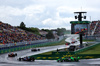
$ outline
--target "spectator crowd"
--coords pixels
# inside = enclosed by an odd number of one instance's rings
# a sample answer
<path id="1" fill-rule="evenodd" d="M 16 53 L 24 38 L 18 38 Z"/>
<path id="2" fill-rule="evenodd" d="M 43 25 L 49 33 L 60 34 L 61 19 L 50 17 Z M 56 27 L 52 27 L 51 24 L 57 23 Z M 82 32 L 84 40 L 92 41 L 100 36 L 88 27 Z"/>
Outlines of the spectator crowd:
<path id="1" fill-rule="evenodd" d="M 93 21 L 90 25 L 90 31 L 91 33 L 94 29 L 97 22 L 98 21 Z"/>
<path id="2" fill-rule="evenodd" d="M 0 44 L 14 43 L 17 42 L 29 41 L 42 40 L 46 38 L 40 36 L 27 31 L 21 29 L 16 27 L 14 27 L 8 24 L 6 24 L 0 21 Z"/>
<path id="3" fill-rule="evenodd" d="M 99 34 L 100 36 L 100 21 L 98 21 L 98 24 L 95 30 L 94 35 L 95 35 Z"/>
<path id="4" fill-rule="evenodd" d="M 91 31 L 91 34 L 94 29 L 96 26 L 96 28 L 93 35 L 99 35 L 100 37 L 100 21 L 92 21 L 91 25 L 90 26 L 90 33 Z M 95 24 L 98 23 L 97 25 Z"/>

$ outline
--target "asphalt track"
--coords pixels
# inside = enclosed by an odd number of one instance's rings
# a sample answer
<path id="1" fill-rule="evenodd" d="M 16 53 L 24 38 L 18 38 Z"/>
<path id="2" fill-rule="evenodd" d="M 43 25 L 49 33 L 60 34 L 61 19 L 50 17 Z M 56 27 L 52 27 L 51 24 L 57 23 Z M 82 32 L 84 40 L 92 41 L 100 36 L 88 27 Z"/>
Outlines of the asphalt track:
<path id="1" fill-rule="evenodd" d="M 62 62 L 58 63 L 56 60 L 35 60 L 35 62 L 31 62 L 21 61 L 16 60 L 20 57 L 22 57 L 26 56 L 33 55 L 41 53 L 50 51 L 55 50 L 58 48 L 59 49 L 67 47 L 68 46 L 63 45 L 59 45 L 59 46 L 44 47 L 42 47 L 41 46 L 40 51 L 35 52 L 31 52 L 31 49 L 30 49 L 19 51 L 13 52 L 18 54 L 17 55 L 17 56 L 12 58 L 8 57 L 8 53 L 2 54 L 0 56 L 0 66 L 100 66 L 100 58 L 94 59 L 83 59 L 78 62 Z"/>

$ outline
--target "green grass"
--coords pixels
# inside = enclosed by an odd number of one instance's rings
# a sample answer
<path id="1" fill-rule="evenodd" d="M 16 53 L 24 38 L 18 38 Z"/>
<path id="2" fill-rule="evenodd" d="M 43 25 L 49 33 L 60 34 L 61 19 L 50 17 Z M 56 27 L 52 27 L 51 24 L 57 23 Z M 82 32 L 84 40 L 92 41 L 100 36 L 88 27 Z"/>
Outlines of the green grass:
<path id="1" fill-rule="evenodd" d="M 51 44 L 43 45 L 45 46 L 39 46 L 41 47 L 45 47 L 52 46 L 63 45 L 67 42 L 64 41 L 66 40 L 64 39 L 59 42 Z M 52 54 L 52 51 L 48 52 L 47 52 L 39 54 L 40 55 L 48 55 Z M 37 48 L 36 46 L 35 48 Z M 54 51 L 55 51 L 55 50 L 54 49 Z"/>
<path id="2" fill-rule="evenodd" d="M 47 52 L 39 54 L 40 55 L 48 55 L 52 54 L 53 51 L 48 51 L 50 52 Z"/>
<path id="3" fill-rule="evenodd" d="M 78 54 L 100 54 L 100 44 L 88 50 L 84 51 Z"/>
<path id="4" fill-rule="evenodd" d="M 76 38 L 79 39 L 79 38 L 80 37 Z"/>
<path id="5" fill-rule="evenodd" d="M 95 40 L 83 39 L 84 42 L 91 42 L 95 41 Z"/>
<path id="6" fill-rule="evenodd" d="M 63 45 L 67 42 L 64 41 L 66 40 L 64 39 L 59 42 L 51 44 L 48 44 L 40 47 L 45 47 L 52 46 Z"/>
<path id="7" fill-rule="evenodd" d="M 55 50 L 47 52 L 39 54 L 42 55 L 49 55 L 53 53 L 51 52 L 56 51 L 58 50 L 56 50 Z M 60 51 L 65 49 L 59 49 Z"/>
<path id="8" fill-rule="evenodd" d="M 63 45 L 67 42 L 64 41 L 66 40 L 65 39 L 61 40 L 59 43 L 55 43 L 51 45 L 47 44 L 49 45 L 41 46 L 43 47 L 52 46 Z M 41 53 L 41 55 L 48 55 L 52 54 L 52 51 L 49 52 Z M 54 51 L 55 51 L 55 50 L 54 49 Z"/>
<path id="9" fill-rule="evenodd" d="M 83 39 L 83 42 L 91 42 L 95 41 L 95 40 Z M 79 38 L 80 37 L 77 38 L 78 40 Z M 79 40 L 79 41 L 80 41 L 81 40 Z"/>
<path id="10" fill-rule="evenodd" d="M 58 43 L 51 44 L 53 45 L 51 46 L 61 45 L 65 44 L 65 42 L 66 44 L 65 39 L 64 39 Z"/>

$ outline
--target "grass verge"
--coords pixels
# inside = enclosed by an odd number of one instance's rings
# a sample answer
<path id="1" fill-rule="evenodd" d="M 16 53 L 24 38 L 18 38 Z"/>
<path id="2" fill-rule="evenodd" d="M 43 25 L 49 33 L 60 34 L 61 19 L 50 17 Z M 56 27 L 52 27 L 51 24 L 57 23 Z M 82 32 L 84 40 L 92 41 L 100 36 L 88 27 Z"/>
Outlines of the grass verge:
<path id="1" fill-rule="evenodd" d="M 95 41 L 95 40 L 83 39 L 84 42 L 91 42 Z"/>
<path id="2" fill-rule="evenodd" d="M 100 54 L 100 44 L 88 50 L 84 51 L 78 54 Z"/>
<path id="3" fill-rule="evenodd" d="M 48 51 L 50 52 L 47 52 L 39 54 L 40 55 L 48 55 L 52 54 L 53 51 Z"/>
<path id="4" fill-rule="evenodd" d="M 100 44 L 96 46 L 95 46 L 88 50 L 84 51 L 78 54 L 100 54 L 100 50 L 99 47 L 100 49 Z M 49 52 L 42 53 L 39 55 L 48 55 L 52 54 L 53 51 L 49 51 Z M 90 45 L 90 44 L 89 43 L 89 45 Z M 55 50 L 54 49 L 54 51 L 55 51 Z"/>
<path id="5" fill-rule="evenodd" d="M 56 43 L 50 44 L 48 44 L 40 47 L 45 47 L 52 46 L 63 45 L 66 43 L 65 40 L 65 39 L 62 40 Z"/>

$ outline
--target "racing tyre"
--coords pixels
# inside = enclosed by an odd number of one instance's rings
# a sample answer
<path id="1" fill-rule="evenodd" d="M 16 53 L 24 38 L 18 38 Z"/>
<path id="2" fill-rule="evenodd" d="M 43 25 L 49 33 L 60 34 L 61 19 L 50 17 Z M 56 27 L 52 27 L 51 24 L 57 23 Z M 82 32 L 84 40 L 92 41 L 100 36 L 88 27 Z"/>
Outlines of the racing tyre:
<path id="1" fill-rule="evenodd" d="M 40 49 L 37 50 L 40 51 Z"/>
<path id="2" fill-rule="evenodd" d="M 65 62 L 66 62 L 66 60 L 62 60 Z"/>
<path id="3" fill-rule="evenodd" d="M 71 62 L 73 60 L 69 58 L 68 61 Z"/>
<path id="4" fill-rule="evenodd" d="M 17 59 L 20 61 L 23 59 L 21 58 Z"/>
<path id="5" fill-rule="evenodd" d="M 63 60 L 60 61 L 63 62 Z"/>
<path id="6" fill-rule="evenodd" d="M 79 60 L 77 59 L 74 60 L 77 62 L 79 62 Z"/>
<path id="7" fill-rule="evenodd" d="M 7 56 L 10 57 L 10 55 Z"/>
<path id="8" fill-rule="evenodd" d="M 15 53 L 15 56 L 17 56 L 17 53 Z"/>
<path id="9" fill-rule="evenodd" d="M 60 62 L 58 59 L 57 62 Z"/>
<path id="10" fill-rule="evenodd" d="M 35 61 L 35 60 L 34 56 L 32 59 L 31 57 L 31 61 Z"/>

